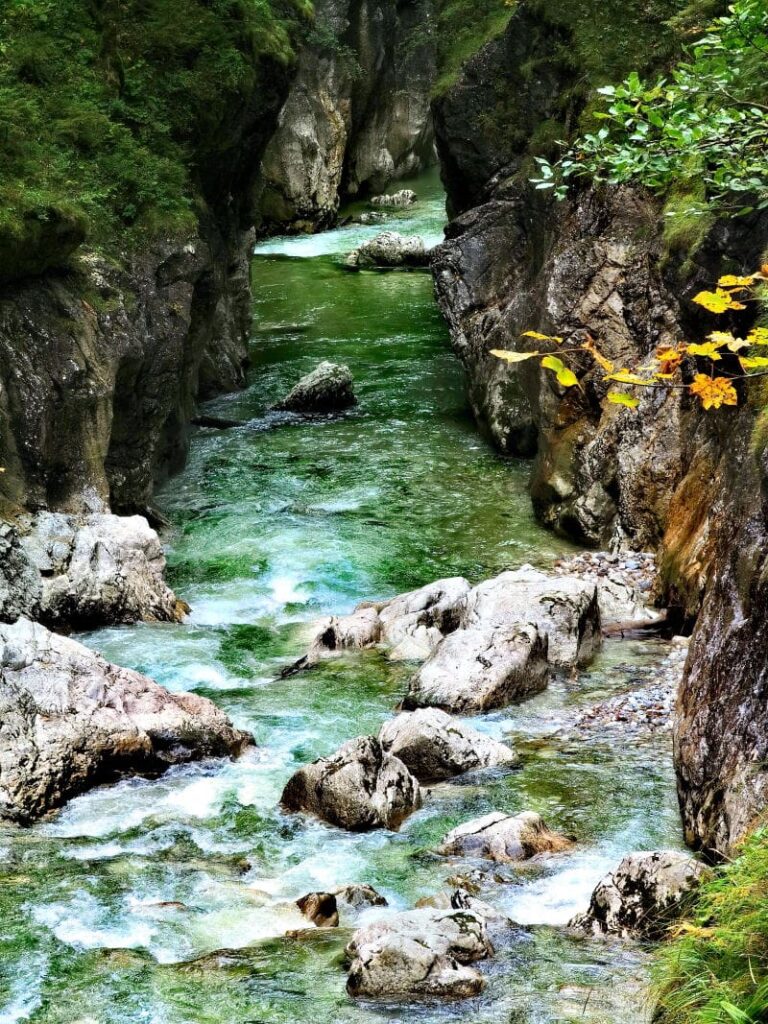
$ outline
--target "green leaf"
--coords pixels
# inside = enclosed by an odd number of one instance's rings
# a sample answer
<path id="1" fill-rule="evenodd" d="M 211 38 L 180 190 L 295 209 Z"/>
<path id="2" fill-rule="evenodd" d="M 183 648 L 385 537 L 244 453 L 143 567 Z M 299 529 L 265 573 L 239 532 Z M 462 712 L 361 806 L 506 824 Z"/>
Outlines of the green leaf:
<path id="1" fill-rule="evenodd" d="M 640 403 L 639 399 L 625 393 L 613 392 L 609 392 L 606 399 L 613 404 L 625 406 L 629 408 L 636 409 Z"/>
<path id="2" fill-rule="evenodd" d="M 567 388 L 580 385 L 578 379 L 572 370 L 565 366 L 562 360 L 552 355 L 547 355 L 542 360 L 542 366 L 554 372 L 558 381 L 562 386 Z"/>

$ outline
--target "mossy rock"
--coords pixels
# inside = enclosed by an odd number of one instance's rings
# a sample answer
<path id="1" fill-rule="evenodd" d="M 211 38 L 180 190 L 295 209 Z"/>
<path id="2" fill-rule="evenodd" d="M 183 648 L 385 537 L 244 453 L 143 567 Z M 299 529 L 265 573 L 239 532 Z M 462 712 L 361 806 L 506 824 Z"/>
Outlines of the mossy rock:
<path id="1" fill-rule="evenodd" d="M 8 282 L 27 277 L 40 275 L 51 269 L 65 267 L 74 251 L 86 240 L 88 222 L 86 217 L 77 211 L 50 206 L 35 213 L 28 213 L 21 221 L 11 225 L 0 224 L 0 282 Z"/>

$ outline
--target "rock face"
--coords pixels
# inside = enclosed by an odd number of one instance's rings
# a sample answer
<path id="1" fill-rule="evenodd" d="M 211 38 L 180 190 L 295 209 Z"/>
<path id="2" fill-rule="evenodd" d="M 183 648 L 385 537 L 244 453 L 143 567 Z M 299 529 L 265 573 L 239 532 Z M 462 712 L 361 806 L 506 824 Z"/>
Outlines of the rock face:
<path id="1" fill-rule="evenodd" d="M 684 899 L 694 890 L 706 873 L 705 867 L 689 855 L 675 851 L 635 852 L 624 858 L 615 871 L 604 878 L 594 890 L 588 912 L 574 918 L 568 926 L 597 935 L 614 935 L 650 939 L 662 938 L 681 911 Z"/>
<path id="2" fill-rule="evenodd" d="M 287 783 L 280 801 L 286 810 L 310 813 L 344 829 L 361 832 L 379 828 L 397 829 L 407 817 L 422 805 L 419 784 L 400 760 L 384 751 L 379 741 L 372 737 L 364 737 L 347 742 L 334 754 L 298 770 Z"/>
<path id="3" fill-rule="evenodd" d="M 400 714 L 384 724 L 379 734 L 379 739 L 383 748 L 403 762 L 420 783 L 446 779 L 469 771 L 493 766 L 512 765 L 518 762 L 516 756 L 509 747 L 486 736 L 437 709 L 431 708 Z"/>
<path id="4" fill-rule="evenodd" d="M 380 268 L 385 269 L 400 267 L 423 267 L 428 265 L 428 255 L 422 239 L 418 237 L 408 237 L 393 231 L 387 231 L 364 243 L 347 257 L 345 264 L 350 269 Z"/>
<path id="5" fill-rule="evenodd" d="M 434 910 L 425 908 L 393 916 L 365 927 L 356 932 L 346 951 L 351 960 L 347 989 L 351 996 L 370 998 L 464 998 L 478 994 L 483 986 L 482 974 L 466 965 L 487 958 L 493 951 L 483 919 L 468 910 Z"/>
<path id="6" fill-rule="evenodd" d="M 436 71 L 431 0 L 419 0 L 406 4 L 388 0 L 320 0 L 315 5 L 315 26 L 300 56 L 299 71 L 279 118 L 279 127 L 262 159 L 260 207 L 267 229 L 304 231 L 327 227 L 334 222 L 342 198 L 379 191 L 396 179 L 416 172 L 432 161 L 433 136 L 429 102 Z"/>
<path id="7" fill-rule="evenodd" d="M 301 379 L 284 399 L 275 406 L 276 409 L 306 414 L 322 414 L 342 410 L 357 404 L 353 389 L 353 379 L 348 367 L 324 361 L 313 371 Z"/>
<path id="8" fill-rule="evenodd" d="M 21 523 L 21 546 L 34 576 L 39 597 L 35 617 L 52 627 L 87 628 L 104 624 L 128 623 L 143 620 L 178 621 L 187 609 L 164 582 L 165 559 L 158 537 L 142 516 L 122 517 L 105 514 L 93 514 L 79 517 L 53 513 L 42 513 Z"/>
<path id="9" fill-rule="evenodd" d="M 416 194 L 413 190 L 403 189 L 391 194 L 382 194 L 371 197 L 371 204 L 379 207 L 400 208 L 405 208 L 416 203 L 418 198 Z"/>
<path id="10" fill-rule="evenodd" d="M 517 571 L 504 573 L 473 588 L 462 578 L 446 579 L 378 605 L 362 605 L 349 616 L 327 620 L 320 625 L 303 665 L 308 665 L 346 649 L 361 649 L 379 644 L 387 648 L 392 659 L 425 662 L 414 677 L 403 703 L 406 709 L 431 706 L 458 713 L 473 713 L 498 707 L 546 688 L 550 667 L 569 668 L 588 663 L 601 644 L 599 601 L 596 583 L 562 575 L 554 577 L 525 566 Z"/>
<path id="11" fill-rule="evenodd" d="M 524 812 L 514 816 L 495 812 L 457 827 L 447 834 L 437 852 L 446 856 L 462 856 L 481 857 L 502 863 L 526 860 L 540 853 L 556 853 L 568 848 L 571 844 L 566 838 L 551 831 L 540 816 L 533 812 Z"/>
<path id="12" fill-rule="evenodd" d="M 237 755 L 254 740 L 236 728 L 211 701 L 191 694 L 172 694 L 141 674 L 112 665 L 77 642 L 51 633 L 42 626 L 22 619 L 12 625 L 0 625 L 0 817 L 24 824 L 57 807 L 76 794 L 125 773 L 156 774 L 174 765 L 202 758 Z"/>

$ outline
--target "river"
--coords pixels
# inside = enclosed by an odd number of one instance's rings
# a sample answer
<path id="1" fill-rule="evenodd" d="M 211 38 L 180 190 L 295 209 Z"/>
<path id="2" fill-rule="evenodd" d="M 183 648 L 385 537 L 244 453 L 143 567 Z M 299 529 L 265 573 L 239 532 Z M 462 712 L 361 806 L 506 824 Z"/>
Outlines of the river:
<path id="1" fill-rule="evenodd" d="M 386 597 L 451 574 L 476 580 L 527 562 L 546 567 L 570 548 L 535 524 L 526 494 L 527 466 L 500 458 L 478 434 L 466 407 L 461 370 L 452 355 L 427 272 L 354 274 L 342 269 L 342 255 L 382 228 L 355 225 L 312 237 L 271 240 L 258 246 L 253 261 L 254 307 L 253 362 L 247 390 L 209 403 L 206 412 L 244 421 L 234 430 L 197 430 L 186 469 L 161 489 L 156 502 L 172 522 L 168 552 L 171 583 L 194 609 L 187 623 L 102 630 L 83 639 L 115 662 L 142 670 L 173 690 L 193 690 L 214 700 L 257 738 L 257 750 L 236 763 L 212 763 L 173 770 L 160 780 L 130 779 L 76 798 L 58 815 L 27 830 L 0 828 L 0 1023 L 32 1020 L 41 1024 L 370 1024 L 402 1021 L 487 1024 L 640 1024 L 647 1019 L 645 952 L 637 948 L 567 938 L 556 928 L 587 904 L 593 884 L 629 850 L 680 845 L 672 772 L 666 741 L 626 746 L 607 740 L 565 741 L 555 733 L 561 717 L 652 672 L 664 650 L 657 643 L 613 642 L 580 679 L 561 679 L 532 701 L 474 720 L 475 726 L 514 743 L 523 758 L 522 770 L 489 772 L 438 786 L 400 832 L 352 835 L 277 809 L 281 788 L 297 766 L 331 752 L 352 736 L 377 732 L 403 692 L 408 672 L 373 653 L 347 657 L 295 678 L 278 679 L 280 668 L 305 650 L 308 623 L 324 614 L 346 612 L 362 599 Z M 347 997 L 341 955 L 348 933 L 333 931 L 293 937 L 285 933 L 307 926 L 292 902 L 308 891 L 365 881 L 387 896 L 391 913 L 447 888 L 456 868 L 428 852 L 450 827 L 489 811 L 539 810 L 551 826 L 577 837 L 573 852 L 516 870 L 482 896 L 532 930 L 483 966 L 489 981 L 482 997 L 457 1006 L 358 1005 Z M 323 358 L 350 365 L 360 405 L 341 419 L 281 424 L 268 407 Z M 445 202 L 435 175 L 416 182 L 418 206 L 391 218 L 432 245 L 441 239 Z"/>

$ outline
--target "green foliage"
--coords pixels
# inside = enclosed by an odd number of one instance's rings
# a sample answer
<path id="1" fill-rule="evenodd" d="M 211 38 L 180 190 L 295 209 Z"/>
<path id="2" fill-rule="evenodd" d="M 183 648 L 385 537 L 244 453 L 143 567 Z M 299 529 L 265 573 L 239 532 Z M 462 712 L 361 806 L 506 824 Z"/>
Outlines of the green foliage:
<path id="1" fill-rule="evenodd" d="M 435 89 L 437 95 L 445 92 L 455 81 L 463 64 L 488 42 L 503 32 L 511 16 L 514 1 L 504 0 L 437 0 L 437 45 L 438 79 Z"/>
<path id="2" fill-rule="evenodd" d="M 679 927 L 673 940 L 661 948 L 657 955 L 656 978 L 659 994 L 658 1024 L 764 1024 L 768 1011 L 768 829 L 763 828 L 751 837 L 736 860 L 720 870 L 700 890 L 693 916 Z"/>
<path id="3" fill-rule="evenodd" d="M 309 0 L 5 0 L 0 9 L 0 274 L 3 269 L 3 253 L 44 247 L 47 235 L 66 235 L 70 244 L 86 232 L 95 241 L 122 236 L 127 231 L 155 231 L 190 223 L 196 202 L 205 189 L 201 168 L 218 147 L 227 147 L 232 109 L 240 109 L 260 88 L 269 89 L 270 70 L 291 61 L 294 31 L 309 10 Z"/>
<path id="4" fill-rule="evenodd" d="M 592 115 L 604 123 L 597 131 L 581 135 L 554 164 L 539 157 L 539 177 L 534 179 L 537 189 L 553 190 L 560 199 L 566 195 L 570 181 L 582 178 L 613 184 L 635 181 L 662 193 L 684 181 L 705 188 L 707 202 L 738 209 L 768 208 L 768 165 L 765 148 L 768 126 L 768 86 L 764 71 L 768 53 L 768 6 L 764 0 L 736 0 L 724 16 L 715 18 L 669 75 L 649 82 L 633 71 L 619 86 L 607 85 L 598 90 L 607 101 L 607 108 Z"/>

